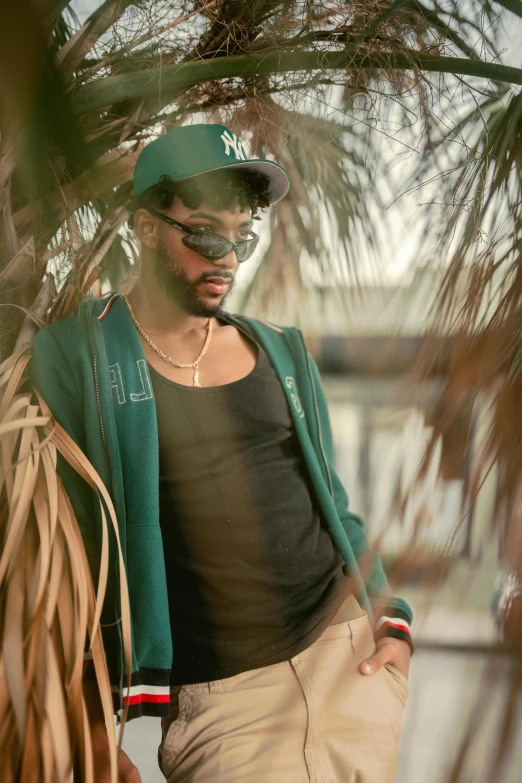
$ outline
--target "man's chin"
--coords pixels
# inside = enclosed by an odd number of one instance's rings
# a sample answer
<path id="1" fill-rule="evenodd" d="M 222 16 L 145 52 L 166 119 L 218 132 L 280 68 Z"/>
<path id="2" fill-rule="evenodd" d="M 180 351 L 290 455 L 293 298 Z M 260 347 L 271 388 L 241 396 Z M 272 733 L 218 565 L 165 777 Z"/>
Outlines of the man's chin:
<path id="1" fill-rule="evenodd" d="M 219 315 L 223 310 L 227 295 L 220 295 L 222 296 L 204 297 L 194 296 L 191 300 L 186 302 L 186 311 L 188 315 L 199 317 L 210 318 Z"/>
<path id="2" fill-rule="evenodd" d="M 232 290 L 232 283 L 224 294 L 214 294 L 209 292 L 198 290 L 198 284 L 190 283 L 186 280 L 163 276 L 162 279 L 166 290 L 174 302 L 188 315 L 195 317 L 208 318 L 216 316 L 223 310 L 224 304 Z"/>

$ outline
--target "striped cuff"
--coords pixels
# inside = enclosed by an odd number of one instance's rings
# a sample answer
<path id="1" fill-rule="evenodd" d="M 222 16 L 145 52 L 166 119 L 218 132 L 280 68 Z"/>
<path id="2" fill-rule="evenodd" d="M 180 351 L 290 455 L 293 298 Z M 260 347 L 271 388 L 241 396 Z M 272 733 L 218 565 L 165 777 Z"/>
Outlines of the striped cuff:
<path id="1" fill-rule="evenodd" d="M 376 640 L 385 637 L 390 637 L 400 639 L 407 642 L 413 655 L 414 647 L 409 623 L 405 615 L 401 610 L 394 609 L 387 614 L 382 614 L 376 622 L 375 629 L 375 634 Z"/>
<path id="2" fill-rule="evenodd" d="M 143 669 L 132 674 L 130 686 L 122 689 L 116 684 L 117 676 L 111 676 L 111 687 L 114 711 L 120 721 L 123 714 L 123 708 L 128 705 L 127 720 L 143 716 L 154 717 L 167 717 L 170 713 L 171 688 L 169 684 L 170 676 L 170 670 L 161 670 Z M 84 668 L 83 679 L 87 681 L 96 681 L 96 675 L 92 652 L 84 652 Z"/>
<path id="3" fill-rule="evenodd" d="M 122 691 L 116 686 L 112 687 L 113 702 L 116 714 L 120 720 L 123 713 L 123 707 L 128 705 L 127 719 L 130 720 L 141 716 L 156 717 L 164 717 L 170 715 L 170 688 L 169 683 L 170 671 L 144 669 L 132 674 L 130 689 L 126 687 Z"/>

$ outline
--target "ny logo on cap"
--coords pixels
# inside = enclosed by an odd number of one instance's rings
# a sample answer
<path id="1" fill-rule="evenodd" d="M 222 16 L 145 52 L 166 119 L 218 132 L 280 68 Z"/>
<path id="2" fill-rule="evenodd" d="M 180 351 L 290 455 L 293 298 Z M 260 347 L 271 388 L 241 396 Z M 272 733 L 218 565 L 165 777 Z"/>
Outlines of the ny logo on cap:
<path id="1" fill-rule="evenodd" d="M 221 136 L 221 138 L 225 145 L 225 152 L 227 156 L 230 156 L 232 150 L 234 151 L 236 159 L 241 160 L 246 160 L 247 158 L 243 147 L 241 142 L 235 134 L 231 134 L 227 129 Z"/>

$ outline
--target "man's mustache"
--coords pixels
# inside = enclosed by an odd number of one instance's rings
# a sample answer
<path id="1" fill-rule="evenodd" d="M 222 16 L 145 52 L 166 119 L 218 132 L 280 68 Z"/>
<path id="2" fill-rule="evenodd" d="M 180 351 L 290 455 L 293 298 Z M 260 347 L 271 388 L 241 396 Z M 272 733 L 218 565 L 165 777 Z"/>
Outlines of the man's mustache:
<path id="1" fill-rule="evenodd" d="M 235 278 L 235 275 L 229 271 L 225 270 L 213 270 L 215 271 L 210 271 L 201 275 L 197 282 L 197 284 L 201 282 L 205 282 L 209 279 L 215 278 L 217 277 L 229 280 L 233 282 Z"/>

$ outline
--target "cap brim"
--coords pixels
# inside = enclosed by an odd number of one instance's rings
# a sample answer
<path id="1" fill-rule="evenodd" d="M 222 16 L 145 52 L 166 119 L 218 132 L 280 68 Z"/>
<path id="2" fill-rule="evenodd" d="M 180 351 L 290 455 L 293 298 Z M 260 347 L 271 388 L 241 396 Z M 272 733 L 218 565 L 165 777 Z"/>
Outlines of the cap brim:
<path id="1" fill-rule="evenodd" d="M 267 176 L 270 182 L 269 189 L 271 203 L 274 203 L 282 199 L 288 192 L 290 185 L 289 177 L 283 167 L 271 161 L 259 159 L 238 161 L 227 166 L 219 167 L 226 169 L 245 168 L 259 172 Z"/>
<path id="2" fill-rule="evenodd" d="M 276 163 L 265 159 L 246 159 L 245 161 L 237 160 L 232 163 L 207 169 L 203 171 L 191 173 L 190 175 L 181 177 L 172 177 L 173 182 L 178 182 L 204 175 L 213 171 L 228 169 L 235 169 L 244 168 L 262 173 L 269 179 L 269 187 L 270 203 L 272 204 L 282 199 L 288 192 L 290 185 L 290 181 L 288 175 L 283 167 Z M 135 192 L 134 195 L 137 196 L 148 188 L 142 188 L 139 193 Z M 146 186 L 149 187 L 157 183 L 152 183 Z"/>
<path id="3" fill-rule="evenodd" d="M 272 204 L 282 199 L 288 192 L 290 185 L 289 177 L 283 167 L 271 161 L 260 159 L 237 161 L 228 165 L 216 167 L 193 175 L 174 180 L 175 181 L 182 181 L 186 179 L 203 175 L 213 171 L 228 169 L 244 168 L 260 172 L 269 178 L 269 185 L 270 203 Z"/>

